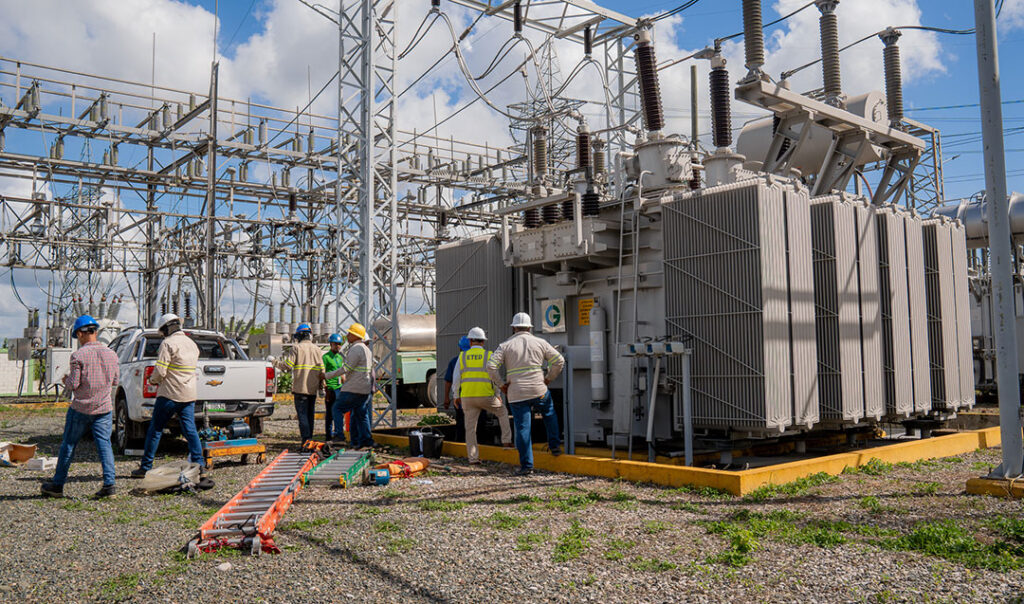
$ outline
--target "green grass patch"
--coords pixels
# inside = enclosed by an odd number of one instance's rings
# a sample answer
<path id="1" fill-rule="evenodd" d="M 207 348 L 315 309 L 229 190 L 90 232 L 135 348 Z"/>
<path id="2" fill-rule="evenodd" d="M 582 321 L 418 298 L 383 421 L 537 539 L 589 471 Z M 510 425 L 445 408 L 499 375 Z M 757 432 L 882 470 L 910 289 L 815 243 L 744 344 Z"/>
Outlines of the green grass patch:
<path id="1" fill-rule="evenodd" d="M 572 525 L 560 535 L 552 555 L 552 560 L 557 563 L 566 562 L 577 558 L 585 552 L 590 546 L 589 539 L 593 534 L 593 531 L 584 527 L 578 520 L 573 520 Z"/>
<path id="2" fill-rule="evenodd" d="M 770 484 L 758 488 L 745 496 L 744 500 L 750 502 L 762 502 L 780 496 L 788 496 L 788 497 L 805 495 L 812 489 L 827 484 L 838 482 L 841 478 L 821 472 L 780 485 Z"/>
<path id="3" fill-rule="evenodd" d="M 514 497 L 512 497 L 509 501 L 514 504 L 519 503 L 541 503 L 545 500 L 543 498 L 535 495 L 527 495 L 521 494 Z"/>
<path id="4" fill-rule="evenodd" d="M 609 499 L 614 502 L 625 502 L 634 501 L 638 498 L 634 495 L 621 490 L 617 490 L 610 493 Z"/>
<path id="5" fill-rule="evenodd" d="M 522 527 L 528 520 L 528 518 L 513 515 L 498 511 L 478 521 L 477 524 L 491 527 L 500 530 L 510 531 Z"/>
<path id="6" fill-rule="evenodd" d="M 421 420 L 415 425 L 420 426 L 427 426 L 448 425 L 455 422 L 446 414 L 440 413 L 428 415 L 423 416 Z"/>
<path id="7" fill-rule="evenodd" d="M 1024 567 L 1024 550 L 1019 543 L 1009 543 L 1001 540 L 990 543 L 983 543 L 977 540 L 970 530 L 960 526 L 953 519 L 918 523 L 910 532 L 894 538 L 883 539 L 879 543 L 882 547 L 899 551 L 915 551 L 961 564 L 968 567 L 1004 572 Z"/>
<path id="8" fill-rule="evenodd" d="M 174 551 L 169 554 L 170 565 L 166 567 L 156 571 L 155 575 L 162 577 L 178 575 L 185 573 L 189 567 L 191 562 L 188 558 L 186 554 L 179 551 Z"/>
<path id="9" fill-rule="evenodd" d="M 385 521 L 387 520 L 374 523 L 374 530 L 379 533 L 394 533 L 402 531 L 402 527 L 399 523 L 392 521 Z"/>
<path id="10" fill-rule="evenodd" d="M 644 558 L 640 557 L 629 564 L 629 567 L 634 570 L 648 572 L 662 572 L 676 569 L 678 564 L 656 558 Z"/>
<path id="11" fill-rule="evenodd" d="M 642 529 L 645 534 L 655 534 L 663 532 L 669 529 L 671 525 L 663 521 L 651 520 L 644 523 Z"/>
<path id="12" fill-rule="evenodd" d="M 670 505 L 670 509 L 689 512 L 697 514 L 703 514 L 704 510 L 701 506 L 695 503 L 691 502 L 681 502 Z"/>
<path id="13" fill-rule="evenodd" d="M 414 539 L 402 537 L 404 538 L 398 538 L 392 539 L 387 543 L 386 548 L 388 552 L 393 554 L 408 551 L 415 547 L 417 543 Z"/>
<path id="14" fill-rule="evenodd" d="M 459 501 L 428 500 L 417 502 L 417 506 L 424 511 L 455 511 L 460 510 L 466 506 L 466 503 Z"/>
<path id="15" fill-rule="evenodd" d="M 736 568 L 743 567 L 751 561 L 751 554 L 758 548 L 758 542 L 751 531 L 732 525 L 728 530 L 729 547 L 724 551 L 709 557 L 704 561 L 708 564 L 719 564 Z"/>
<path id="16" fill-rule="evenodd" d="M 850 467 L 844 469 L 843 474 L 859 475 L 878 476 L 886 474 L 893 470 L 894 465 L 890 463 L 884 462 L 876 458 L 872 458 L 867 462 L 856 468 Z"/>
<path id="17" fill-rule="evenodd" d="M 411 496 L 411 494 L 405 491 L 393 488 L 389 488 L 383 490 L 379 495 L 380 498 L 390 500 L 398 499 Z"/>
<path id="18" fill-rule="evenodd" d="M 585 491 L 565 494 L 560 493 L 556 497 L 546 505 L 547 507 L 569 513 L 579 511 L 585 508 L 589 505 L 602 499 L 599 493 L 592 491 Z M 577 487 L 576 491 L 581 491 Z"/>
<path id="19" fill-rule="evenodd" d="M 70 499 L 61 504 L 61 508 L 68 511 L 79 512 L 95 512 L 98 508 L 83 501 Z"/>
<path id="20" fill-rule="evenodd" d="M 379 507 L 373 506 L 368 506 L 359 510 L 357 517 L 361 518 L 369 516 L 377 516 L 382 515 L 387 513 L 387 510 Z"/>
<path id="21" fill-rule="evenodd" d="M 993 465 L 989 462 L 980 461 L 971 463 L 971 470 L 978 471 L 989 472 Z"/>
<path id="22" fill-rule="evenodd" d="M 706 486 L 701 487 L 684 485 L 670 490 L 668 492 L 683 494 L 687 494 L 694 495 L 710 499 L 719 500 L 731 499 L 734 496 L 728 491 Z"/>
<path id="23" fill-rule="evenodd" d="M 964 461 L 963 458 L 957 456 L 949 457 L 939 460 L 944 463 L 950 464 L 961 463 Z"/>
<path id="24" fill-rule="evenodd" d="M 604 558 L 608 560 L 622 560 L 625 556 L 625 552 L 636 546 L 636 542 L 622 539 L 610 539 L 607 543 L 608 548 L 604 553 Z"/>
<path id="25" fill-rule="evenodd" d="M 515 549 L 518 551 L 532 551 L 540 545 L 548 540 L 549 536 L 545 533 L 526 533 L 517 536 Z"/>
<path id="26" fill-rule="evenodd" d="M 912 490 L 916 495 L 927 496 L 935 495 L 941 487 L 941 484 L 937 482 L 925 482 L 923 483 L 915 484 L 912 488 Z"/>
<path id="27" fill-rule="evenodd" d="M 142 573 L 126 573 L 104 580 L 95 586 L 97 598 L 101 600 L 119 602 L 128 599 L 138 590 L 142 577 Z"/>
<path id="28" fill-rule="evenodd" d="M 1018 543 L 1024 543 L 1024 518 L 1018 517 L 998 516 L 987 523 L 988 527 L 1002 536 Z"/>

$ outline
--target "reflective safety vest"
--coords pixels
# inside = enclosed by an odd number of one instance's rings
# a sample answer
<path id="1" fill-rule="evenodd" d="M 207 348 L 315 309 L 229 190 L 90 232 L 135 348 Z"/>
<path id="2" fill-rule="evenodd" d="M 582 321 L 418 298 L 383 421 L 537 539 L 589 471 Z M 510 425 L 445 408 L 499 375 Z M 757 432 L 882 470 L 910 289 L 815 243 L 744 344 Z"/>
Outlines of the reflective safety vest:
<path id="1" fill-rule="evenodd" d="M 486 365 L 490 358 L 491 353 L 481 348 L 474 348 L 461 352 L 459 357 L 460 367 L 460 397 L 493 397 L 495 393 L 491 379 L 486 369 Z"/>

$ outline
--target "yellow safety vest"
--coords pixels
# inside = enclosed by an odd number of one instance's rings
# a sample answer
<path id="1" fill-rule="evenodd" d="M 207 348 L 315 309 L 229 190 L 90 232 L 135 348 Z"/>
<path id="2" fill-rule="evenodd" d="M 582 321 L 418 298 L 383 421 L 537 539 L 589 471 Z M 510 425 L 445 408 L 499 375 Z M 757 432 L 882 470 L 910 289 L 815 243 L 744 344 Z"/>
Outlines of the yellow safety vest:
<path id="1" fill-rule="evenodd" d="M 460 353 L 460 397 L 493 397 L 495 393 L 490 377 L 486 369 L 486 365 L 491 353 L 480 348 L 473 348 Z"/>

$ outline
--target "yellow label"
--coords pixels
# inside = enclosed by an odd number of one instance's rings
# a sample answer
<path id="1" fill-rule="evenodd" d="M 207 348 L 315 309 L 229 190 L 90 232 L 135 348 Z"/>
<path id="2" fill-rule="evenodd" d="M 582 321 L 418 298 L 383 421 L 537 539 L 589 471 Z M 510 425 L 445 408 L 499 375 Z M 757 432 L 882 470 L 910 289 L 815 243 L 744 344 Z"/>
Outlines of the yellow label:
<path id="1" fill-rule="evenodd" d="M 586 299 L 578 299 L 578 322 L 579 326 L 590 326 L 590 321 L 589 316 L 591 309 L 595 306 L 593 297 Z"/>

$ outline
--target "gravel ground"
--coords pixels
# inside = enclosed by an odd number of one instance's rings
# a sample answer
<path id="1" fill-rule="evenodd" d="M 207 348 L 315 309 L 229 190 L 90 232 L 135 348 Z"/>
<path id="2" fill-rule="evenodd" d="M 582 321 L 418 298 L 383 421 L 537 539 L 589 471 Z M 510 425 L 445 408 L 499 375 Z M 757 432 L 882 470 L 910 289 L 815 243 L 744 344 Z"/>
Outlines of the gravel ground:
<path id="1" fill-rule="evenodd" d="M 188 561 L 176 552 L 207 518 L 259 471 L 255 465 L 226 464 L 215 469 L 216 488 L 197 495 L 131 496 L 128 474 L 137 461 L 118 457 L 119 496 L 102 502 L 87 499 L 99 486 L 99 467 L 92 442 L 84 441 L 62 501 L 39 498 L 39 473 L 0 467 L 0 493 L 4 521 L 0 526 L 0 601 L 241 601 L 520 602 L 524 601 L 849 602 L 921 601 L 1004 602 L 1018 598 L 1024 573 L 1024 526 L 1020 502 L 964 495 L 964 482 L 998 462 L 997 451 L 981 451 L 950 459 L 901 467 L 876 466 L 832 480 L 817 478 L 744 498 L 547 473 L 520 480 L 501 465 L 470 466 L 443 458 L 426 477 L 383 488 L 304 489 L 275 535 L 283 554 L 252 557 L 226 552 Z M 61 409 L 32 412 L 0 410 L 0 440 L 39 443 L 42 454 L 55 456 L 63 421 Z M 266 443 L 275 452 L 297 441 L 295 421 L 281 418 L 268 422 Z M 183 441 L 166 438 L 165 461 L 183 457 Z"/>

